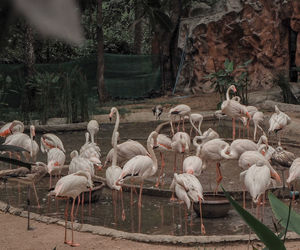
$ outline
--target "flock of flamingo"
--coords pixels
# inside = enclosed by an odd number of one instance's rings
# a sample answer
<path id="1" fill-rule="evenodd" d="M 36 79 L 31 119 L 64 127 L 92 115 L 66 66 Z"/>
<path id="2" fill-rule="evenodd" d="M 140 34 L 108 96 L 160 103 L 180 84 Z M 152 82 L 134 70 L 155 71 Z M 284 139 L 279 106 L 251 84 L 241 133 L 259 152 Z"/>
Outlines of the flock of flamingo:
<path id="1" fill-rule="evenodd" d="M 84 200 L 83 192 L 94 187 L 95 168 L 100 170 L 104 167 L 107 186 L 111 189 L 114 198 L 119 191 L 122 201 L 122 219 L 126 220 L 122 195 L 122 186 L 126 179 L 136 180 L 140 183 L 138 207 L 142 208 L 142 195 L 144 180 L 153 176 L 158 172 L 156 187 L 164 185 L 164 169 L 166 164 L 164 158 L 165 153 L 174 153 L 173 179 L 170 188 L 173 192 L 171 201 L 175 200 L 175 196 L 190 209 L 192 203 L 199 203 L 201 228 L 201 233 L 205 235 L 205 229 L 202 218 L 202 203 L 205 198 L 202 186 L 198 178 L 206 168 L 216 165 L 216 184 L 215 193 L 217 193 L 219 185 L 222 179 L 221 162 L 231 159 L 237 160 L 239 166 L 243 171 L 240 175 L 245 189 L 249 191 L 253 201 L 257 206 L 257 216 L 259 217 L 259 208 L 265 198 L 265 192 L 271 183 L 275 181 L 280 183 L 281 179 L 276 170 L 284 171 L 289 168 L 289 176 L 286 181 L 289 186 L 300 176 L 300 159 L 290 152 L 282 148 L 279 134 L 278 147 L 274 148 L 268 144 L 267 134 L 274 132 L 278 135 L 291 121 L 290 117 L 275 106 L 275 113 L 270 117 L 268 133 L 266 134 L 261 125 L 264 119 L 263 113 L 253 106 L 241 105 L 239 97 L 230 97 L 230 91 L 236 92 L 235 86 L 231 85 L 227 91 L 226 99 L 221 106 L 221 110 L 214 112 L 218 118 L 225 116 L 232 118 L 232 140 L 231 144 L 220 138 L 219 134 L 211 128 L 202 133 L 201 126 L 203 119 L 203 115 L 192 113 L 189 105 L 181 104 L 169 110 L 171 136 L 160 133 L 162 126 L 160 126 L 149 134 L 146 148 L 137 141 L 131 140 L 118 144 L 120 136 L 119 131 L 120 116 L 117 108 L 113 107 L 109 115 L 110 120 L 115 117 L 115 124 L 111 139 L 112 148 L 108 153 L 103 167 L 100 160 L 101 153 L 99 147 L 95 141 L 95 136 L 99 130 L 99 125 L 96 120 L 92 120 L 87 124 L 86 141 L 79 151 L 75 150 L 70 153 L 71 159 L 68 170 L 68 175 L 59 178 L 54 188 L 50 193 L 61 199 L 66 199 L 65 220 L 65 235 L 64 242 L 72 246 L 79 246 L 74 241 L 73 228 L 75 200 L 79 203 Z M 47 154 L 47 164 L 35 161 L 39 148 L 38 144 L 35 140 L 35 127 L 30 125 L 30 136 L 24 133 L 24 124 L 19 121 L 14 121 L 3 126 L 0 130 L 0 136 L 7 137 L 3 145 L 12 145 L 24 149 L 23 154 L 29 163 L 30 158 L 35 166 L 30 171 L 26 168 L 11 169 L 0 171 L 0 178 L 10 178 L 17 181 L 33 185 L 37 201 L 38 199 L 35 187 L 35 183 L 48 173 L 50 177 L 48 189 L 52 189 L 52 175 L 60 176 L 65 163 L 65 150 L 62 142 L 59 137 L 51 133 L 41 135 L 40 147 L 42 152 Z M 235 139 L 236 133 L 236 118 L 247 128 L 249 137 L 249 123 L 253 122 L 255 127 L 253 139 Z M 73 198 L 71 210 L 72 236 L 71 242 L 67 240 L 68 207 L 70 198 Z M 162 112 L 162 105 L 157 105 L 152 111 L 158 120 Z M 189 133 L 185 132 L 185 121 L 187 117 L 192 126 Z M 159 151 L 161 163 L 160 171 L 158 171 L 158 162 L 155 151 Z M 191 150 L 191 143 L 196 147 L 196 154 L 186 156 Z M 256 142 L 257 127 L 262 131 L 261 138 Z M 179 169 L 177 169 L 176 159 L 178 155 L 182 155 Z M 179 119 L 176 133 L 173 124 L 178 116 Z M 133 189 L 131 189 L 131 205 L 133 202 Z M 191 139 L 194 130 L 197 134 Z M 239 125 L 239 137 L 241 133 Z M 245 197 L 243 204 L 245 208 Z M 285 183 L 283 174 L 283 183 Z"/>

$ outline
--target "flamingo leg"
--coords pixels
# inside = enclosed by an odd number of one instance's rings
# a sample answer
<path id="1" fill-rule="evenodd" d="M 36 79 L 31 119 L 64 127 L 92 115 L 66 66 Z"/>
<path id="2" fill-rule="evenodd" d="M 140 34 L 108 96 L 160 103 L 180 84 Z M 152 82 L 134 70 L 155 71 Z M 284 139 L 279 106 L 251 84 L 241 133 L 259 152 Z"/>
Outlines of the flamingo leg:
<path id="1" fill-rule="evenodd" d="M 239 138 L 241 138 L 241 128 L 240 130 L 241 126 L 241 122 L 239 118 L 238 125 L 239 129 L 238 130 L 239 134 Z"/>
<path id="2" fill-rule="evenodd" d="M 185 120 L 183 116 L 182 120 L 183 128 L 184 133 L 185 131 Z"/>
<path id="3" fill-rule="evenodd" d="M 232 122 L 233 132 L 232 137 L 233 141 L 235 138 L 235 131 L 236 133 L 235 128 L 235 118 L 232 118 Z"/>
<path id="4" fill-rule="evenodd" d="M 259 221 L 259 209 L 261 201 L 261 196 L 259 196 L 256 209 L 256 216 Z"/>
<path id="5" fill-rule="evenodd" d="M 185 236 L 187 233 L 187 218 L 188 220 L 187 207 L 185 203 L 184 206 L 184 211 L 185 225 Z"/>
<path id="6" fill-rule="evenodd" d="M 50 173 L 49 187 L 50 190 L 52 186 L 52 174 Z"/>
<path id="7" fill-rule="evenodd" d="M 254 137 L 253 138 L 255 142 L 256 139 L 257 128 L 257 124 L 255 121 L 254 123 Z"/>
<path id="8" fill-rule="evenodd" d="M 144 180 L 142 180 L 142 182 L 140 186 L 139 198 L 138 205 L 140 207 L 142 207 L 142 192 Z"/>
<path id="9" fill-rule="evenodd" d="M 125 221 L 126 218 L 125 213 L 124 207 L 123 196 L 123 191 L 121 187 L 120 192 L 121 205 L 122 209 L 122 221 Z"/>
<path id="10" fill-rule="evenodd" d="M 214 193 L 217 194 L 218 188 L 221 181 L 223 179 L 220 168 L 220 163 L 217 163 L 216 167 L 217 177 L 216 182 L 217 180 L 217 185 L 215 190 Z"/>
<path id="11" fill-rule="evenodd" d="M 192 134 L 193 127 L 191 127 L 189 135 L 190 135 L 191 138 Z"/>
<path id="12" fill-rule="evenodd" d="M 84 208 L 84 191 L 82 194 L 81 209 L 81 223 L 83 223 Z"/>
<path id="13" fill-rule="evenodd" d="M 177 169 L 176 164 L 176 157 L 177 155 L 175 151 L 174 156 L 174 166 L 173 171 L 175 174 Z"/>
<path id="14" fill-rule="evenodd" d="M 132 188 L 133 184 L 133 181 L 131 177 L 131 202 L 130 203 L 132 207 L 133 205 L 133 186 Z"/>
<path id="15" fill-rule="evenodd" d="M 172 135 L 173 137 L 175 133 L 174 131 L 172 118 L 171 117 L 170 123 Z"/>
<path id="16" fill-rule="evenodd" d="M 36 189 L 35 184 L 36 183 L 32 182 L 33 187 L 35 195 L 35 196 L 37 203 L 38 208 L 40 208 L 39 198 L 38 197 Z"/>
<path id="17" fill-rule="evenodd" d="M 203 223 L 202 208 L 202 200 L 199 196 L 198 198 L 199 202 L 200 219 L 201 227 L 201 234 L 206 234 L 205 228 Z"/>
<path id="18" fill-rule="evenodd" d="M 194 226 L 193 225 L 192 215 L 191 218 L 190 227 Z M 193 209 L 194 204 L 193 200 L 192 202 L 192 206 L 191 206 Z"/>
<path id="19" fill-rule="evenodd" d="M 69 241 L 67 241 L 67 226 L 68 212 L 69 198 L 67 198 L 65 210 L 65 232 L 64 243 L 67 244 L 71 244 L 71 242 Z"/>
<path id="20" fill-rule="evenodd" d="M 74 219 L 74 211 L 75 199 L 73 199 L 72 207 L 71 212 L 71 218 L 72 234 L 72 240 L 70 245 L 74 247 L 79 246 L 81 245 L 78 243 L 74 243 L 74 231 L 73 227 Z"/>
<path id="21" fill-rule="evenodd" d="M 80 196 L 79 194 L 78 198 L 76 210 L 75 215 L 76 218 L 78 213 L 80 202 Z"/>
<path id="22" fill-rule="evenodd" d="M 263 223 L 264 216 L 265 204 L 265 191 L 263 195 L 263 200 L 262 213 L 262 219 L 261 219 Z"/>
<path id="23" fill-rule="evenodd" d="M 161 169 L 158 176 L 157 181 L 155 185 L 155 187 L 159 187 L 161 177 L 163 173 L 164 163 L 163 159 L 163 155 L 161 151 L 160 153 L 161 161 Z"/>
<path id="24" fill-rule="evenodd" d="M 244 196 L 246 196 L 245 185 L 243 185 L 243 208 L 246 209 L 246 200 L 245 202 L 246 197 Z"/>
<path id="25" fill-rule="evenodd" d="M 117 211 L 116 202 L 115 191 L 116 190 L 112 189 L 112 201 L 113 205 L 114 215 L 115 224 L 117 224 Z"/>

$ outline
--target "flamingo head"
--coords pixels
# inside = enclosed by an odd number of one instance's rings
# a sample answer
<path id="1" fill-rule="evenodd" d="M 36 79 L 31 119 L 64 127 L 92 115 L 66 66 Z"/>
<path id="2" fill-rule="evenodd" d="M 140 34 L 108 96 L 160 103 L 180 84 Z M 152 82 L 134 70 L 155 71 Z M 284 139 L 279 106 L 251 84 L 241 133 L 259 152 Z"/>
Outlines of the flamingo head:
<path id="1" fill-rule="evenodd" d="M 186 173 L 191 174 L 192 174 L 193 176 L 194 172 L 192 169 L 188 169 L 186 172 Z"/>
<path id="2" fill-rule="evenodd" d="M 232 85 L 229 87 L 233 92 L 237 92 L 237 90 L 235 86 L 236 85 Z"/>

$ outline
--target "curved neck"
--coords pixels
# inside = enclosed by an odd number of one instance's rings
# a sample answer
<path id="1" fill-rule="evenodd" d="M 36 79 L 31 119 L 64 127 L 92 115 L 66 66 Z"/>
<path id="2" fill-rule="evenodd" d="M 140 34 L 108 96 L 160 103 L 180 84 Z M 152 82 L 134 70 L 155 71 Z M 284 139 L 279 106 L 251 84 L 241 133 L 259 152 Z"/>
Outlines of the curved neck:
<path id="1" fill-rule="evenodd" d="M 200 146 L 201 144 L 200 145 L 197 141 L 201 139 L 201 136 L 195 136 L 193 139 L 193 144 L 196 148 Z"/>
<path id="2" fill-rule="evenodd" d="M 233 156 L 230 154 L 232 153 L 228 154 L 226 153 L 227 151 L 230 147 L 229 145 L 226 145 L 225 148 L 220 151 L 221 156 L 226 159 L 231 159 Z"/>
<path id="3" fill-rule="evenodd" d="M 30 156 L 33 157 L 33 143 L 34 143 L 32 131 L 30 129 L 30 141 L 31 145 L 30 152 Z"/>
<path id="4" fill-rule="evenodd" d="M 119 134 L 118 132 L 115 132 L 113 136 L 113 150 L 114 148 L 113 152 L 112 165 L 112 166 L 116 166 L 117 164 L 117 141 Z"/>
<path id="5" fill-rule="evenodd" d="M 226 100 L 228 100 L 229 102 L 230 98 L 229 93 L 231 88 L 228 88 L 226 94 Z"/>
<path id="6" fill-rule="evenodd" d="M 192 126 L 195 130 L 197 132 L 201 135 L 202 135 L 202 131 L 201 133 L 200 128 L 201 124 L 199 122 L 199 129 L 196 127 L 192 120 L 191 116 L 189 114 L 189 119 Z"/>
<path id="7" fill-rule="evenodd" d="M 88 144 L 89 142 L 89 133 L 87 133 L 85 134 L 86 142 L 84 143 Z"/>
<path id="8" fill-rule="evenodd" d="M 153 176 L 157 170 L 158 167 L 156 155 L 155 155 L 151 141 L 152 138 L 156 132 L 152 132 L 149 136 L 147 142 L 147 149 L 150 155 L 153 162 L 152 170 L 151 172 Z M 155 143 L 154 144 L 155 146 Z"/>
<path id="9" fill-rule="evenodd" d="M 115 109 L 116 115 L 115 127 L 114 128 L 112 138 L 112 145 L 114 148 L 114 136 L 117 131 L 118 131 L 120 119 L 119 117 L 119 113 L 117 109 Z"/>

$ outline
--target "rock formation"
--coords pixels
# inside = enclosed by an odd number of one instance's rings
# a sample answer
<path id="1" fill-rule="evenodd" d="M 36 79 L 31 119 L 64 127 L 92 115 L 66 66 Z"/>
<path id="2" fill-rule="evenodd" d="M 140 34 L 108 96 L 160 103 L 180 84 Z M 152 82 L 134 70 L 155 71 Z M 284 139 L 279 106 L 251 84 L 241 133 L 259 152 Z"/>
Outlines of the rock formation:
<path id="1" fill-rule="evenodd" d="M 180 33 L 178 43 L 178 47 L 182 49 L 186 41 L 187 64 L 192 65 L 193 71 L 193 82 L 205 92 L 211 90 L 210 85 L 204 77 L 210 73 L 217 71 L 224 67 L 224 62 L 226 58 L 238 65 L 252 58 L 252 62 L 248 69 L 250 77 L 250 89 L 269 88 L 273 86 L 273 75 L 277 72 L 284 70 L 287 74 L 290 66 L 289 43 L 290 28 L 297 32 L 300 32 L 300 1 L 270 0 L 219 0 L 217 4 L 198 16 L 183 19 L 180 26 Z M 298 49 L 296 53 L 296 64 L 300 67 L 300 38 L 298 33 Z"/>

